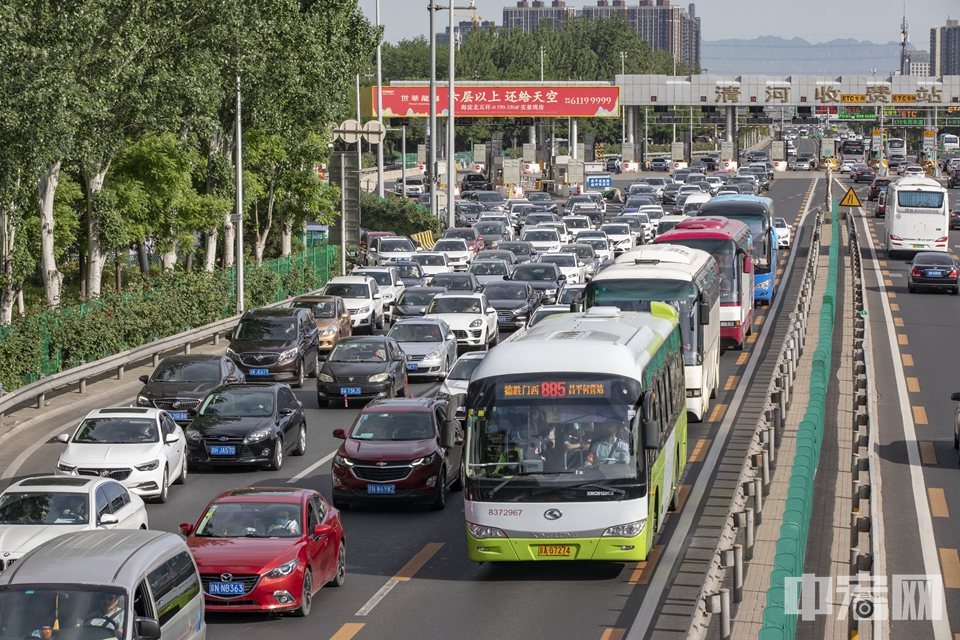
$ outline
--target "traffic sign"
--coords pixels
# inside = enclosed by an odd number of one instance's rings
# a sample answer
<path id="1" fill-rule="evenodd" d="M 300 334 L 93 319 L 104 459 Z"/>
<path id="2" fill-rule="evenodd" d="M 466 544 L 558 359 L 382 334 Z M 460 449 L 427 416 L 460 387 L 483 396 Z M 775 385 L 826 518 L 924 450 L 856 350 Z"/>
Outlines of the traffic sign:
<path id="1" fill-rule="evenodd" d="M 839 204 L 839 206 L 848 207 L 862 207 L 862 204 L 857 195 L 851 186 Z"/>
<path id="2" fill-rule="evenodd" d="M 588 175 L 586 178 L 586 184 L 589 189 L 597 189 L 612 188 L 612 178 L 610 174 L 603 174 L 601 175 Z"/>
<path id="3" fill-rule="evenodd" d="M 919 127 L 924 125 L 924 120 L 921 118 L 892 118 L 890 126 L 901 127 L 910 126 L 914 126 Z"/>
<path id="4" fill-rule="evenodd" d="M 946 126 L 960 126 L 960 118 L 947 118 L 946 121 Z"/>
<path id="5" fill-rule="evenodd" d="M 363 127 L 363 136 L 369 144 L 380 144 L 385 136 L 386 130 L 384 126 L 381 122 L 374 120 L 369 120 Z"/>

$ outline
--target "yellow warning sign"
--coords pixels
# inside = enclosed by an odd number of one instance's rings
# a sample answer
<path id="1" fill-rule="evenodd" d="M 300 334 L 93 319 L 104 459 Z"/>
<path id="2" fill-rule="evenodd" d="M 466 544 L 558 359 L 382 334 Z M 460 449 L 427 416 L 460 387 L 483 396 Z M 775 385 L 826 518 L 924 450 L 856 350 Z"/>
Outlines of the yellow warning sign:
<path id="1" fill-rule="evenodd" d="M 839 205 L 845 207 L 862 207 L 862 204 L 857 195 L 852 187 L 851 187 L 845 195 Z"/>

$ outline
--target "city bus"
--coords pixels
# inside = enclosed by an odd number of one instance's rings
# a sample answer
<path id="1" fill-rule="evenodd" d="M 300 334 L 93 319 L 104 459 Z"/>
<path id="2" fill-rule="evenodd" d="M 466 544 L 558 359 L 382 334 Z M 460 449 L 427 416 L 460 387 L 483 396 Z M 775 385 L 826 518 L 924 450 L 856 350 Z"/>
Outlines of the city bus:
<path id="1" fill-rule="evenodd" d="M 946 189 L 937 181 L 926 177 L 909 177 L 897 180 L 888 185 L 887 190 L 885 218 L 886 232 L 885 244 L 889 257 L 893 258 L 898 252 L 937 251 L 948 252 L 950 208 Z"/>
<path id="2" fill-rule="evenodd" d="M 841 142 L 837 160 L 841 166 L 847 160 L 852 160 L 856 163 L 865 163 L 867 158 L 864 142 L 862 140 L 848 139 Z"/>
<path id="3" fill-rule="evenodd" d="M 534 327 L 491 350 L 472 375 L 466 396 L 465 469 L 465 518 L 469 559 L 479 562 L 567 560 L 646 561 L 667 510 L 678 507 L 677 487 L 687 458 L 687 422 L 683 399 L 684 384 L 678 312 L 669 305 L 652 303 L 648 312 L 632 312 L 606 307 L 548 317 Z"/>
<path id="4" fill-rule="evenodd" d="M 697 213 L 698 217 L 716 216 L 739 220 L 747 225 L 750 230 L 753 246 L 751 256 L 753 276 L 755 304 L 766 303 L 771 304 L 776 292 L 776 279 L 774 273 L 778 259 L 778 245 L 774 220 L 775 212 L 772 199 L 759 196 L 724 194 L 703 205 Z"/>
<path id="5" fill-rule="evenodd" d="M 944 133 L 940 137 L 940 144 L 942 147 L 942 151 L 948 153 L 960 150 L 960 137 L 954 134 Z"/>
<path id="6" fill-rule="evenodd" d="M 611 306 L 630 311 L 646 311 L 653 301 L 674 305 L 679 311 L 683 344 L 686 408 L 695 421 L 701 421 L 708 410 L 710 398 L 714 397 L 719 385 L 720 334 L 720 274 L 717 262 L 708 252 L 678 245 L 656 244 L 641 246 L 618 257 L 614 265 L 594 276 L 584 292 L 584 308 Z"/>
<path id="7" fill-rule="evenodd" d="M 686 246 L 708 252 L 717 260 L 720 270 L 720 331 L 721 347 L 742 350 L 746 339 L 752 332 L 754 293 L 751 258 L 752 241 L 749 229 L 743 222 L 719 217 L 698 217 L 683 221 L 674 229 L 657 237 L 654 242 Z"/>

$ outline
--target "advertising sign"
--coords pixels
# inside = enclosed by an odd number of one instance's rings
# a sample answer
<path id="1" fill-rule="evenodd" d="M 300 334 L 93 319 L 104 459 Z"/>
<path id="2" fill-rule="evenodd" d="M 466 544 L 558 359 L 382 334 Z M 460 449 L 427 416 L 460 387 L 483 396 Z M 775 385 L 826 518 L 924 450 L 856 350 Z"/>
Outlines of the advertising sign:
<path id="1" fill-rule="evenodd" d="M 607 85 L 594 86 L 455 86 L 455 117 L 619 117 L 619 87 Z M 412 86 L 383 87 L 382 91 L 383 117 L 429 117 L 429 86 Z M 438 117 L 447 114 L 448 92 L 446 87 L 436 87 Z"/>

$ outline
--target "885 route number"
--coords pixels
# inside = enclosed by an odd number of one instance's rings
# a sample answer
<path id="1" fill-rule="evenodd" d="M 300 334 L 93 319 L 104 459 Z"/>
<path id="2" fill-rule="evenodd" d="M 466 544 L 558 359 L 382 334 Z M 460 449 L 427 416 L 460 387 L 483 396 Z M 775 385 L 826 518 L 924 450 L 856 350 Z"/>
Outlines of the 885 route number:
<path id="1" fill-rule="evenodd" d="M 522 509 L 488 509 L 488 516 L 512 516 L 514 517 L 522 515 Z"/>

